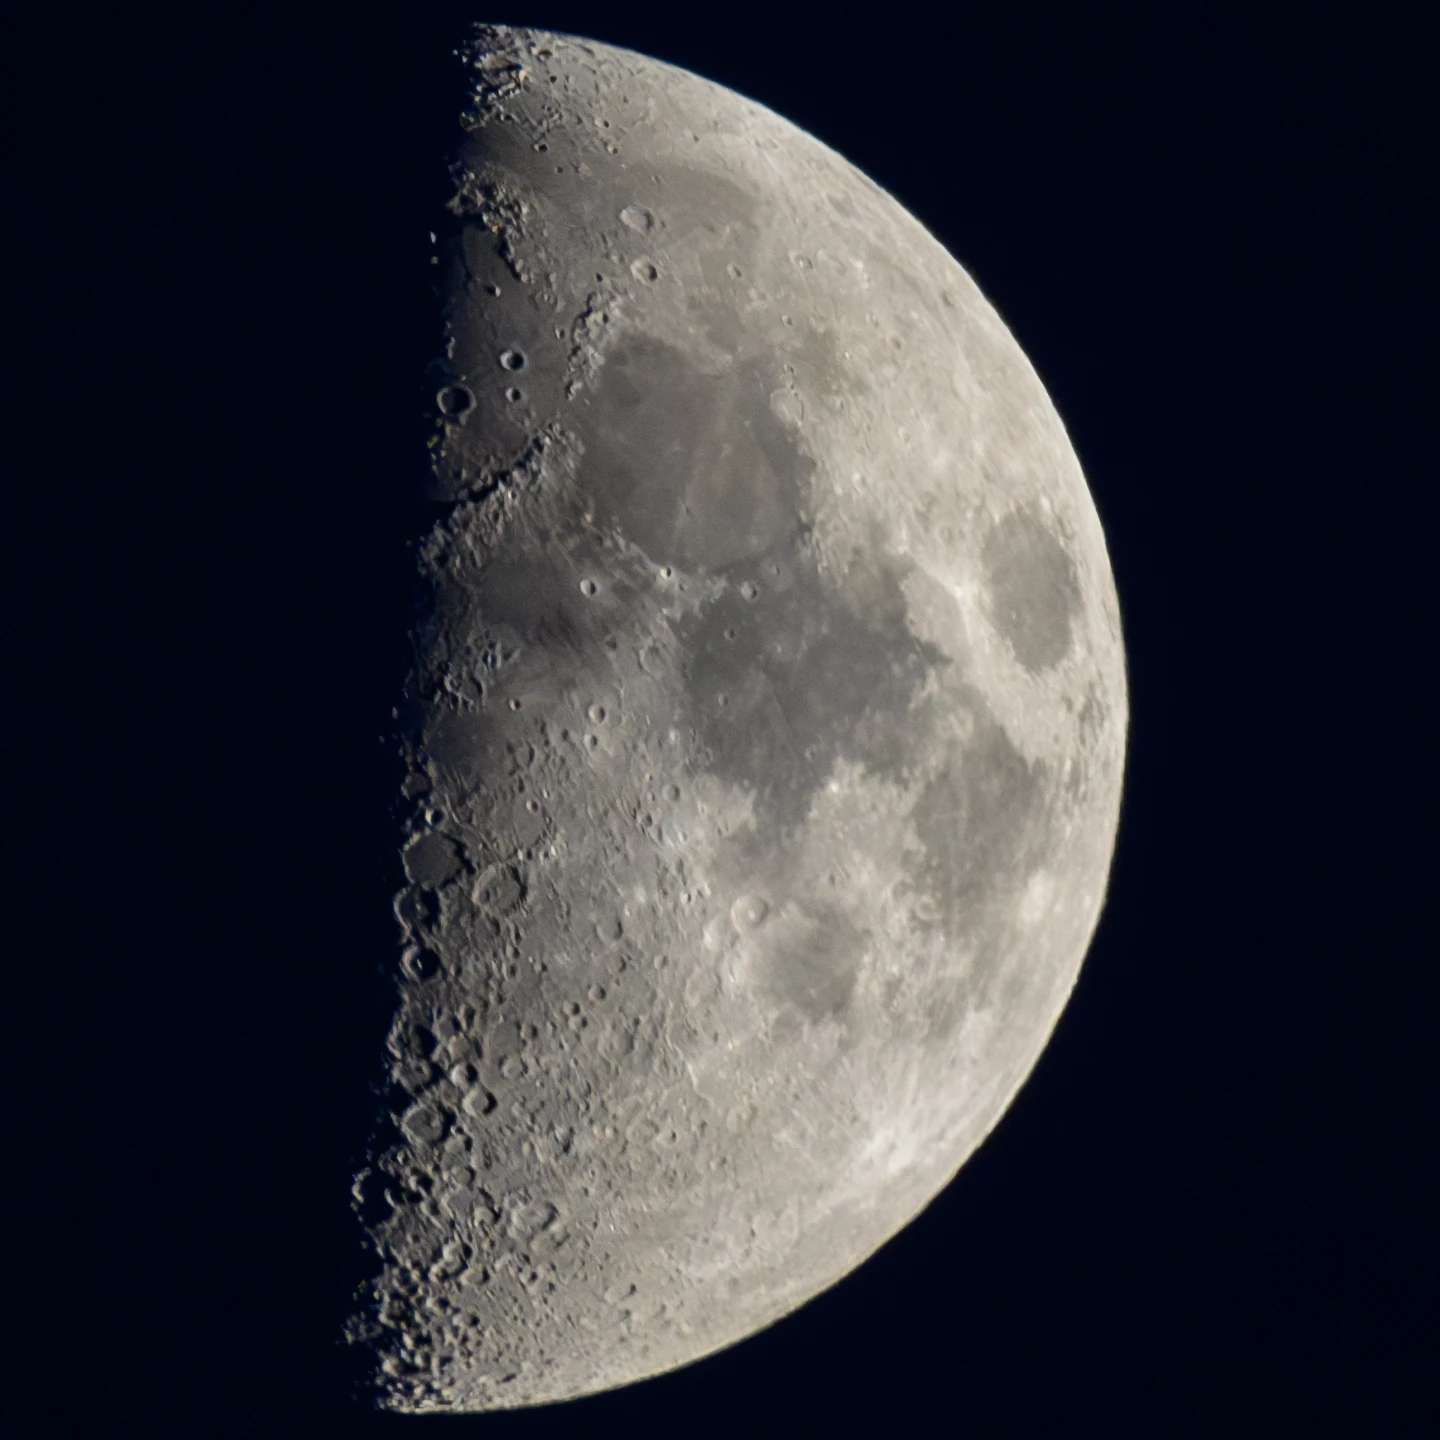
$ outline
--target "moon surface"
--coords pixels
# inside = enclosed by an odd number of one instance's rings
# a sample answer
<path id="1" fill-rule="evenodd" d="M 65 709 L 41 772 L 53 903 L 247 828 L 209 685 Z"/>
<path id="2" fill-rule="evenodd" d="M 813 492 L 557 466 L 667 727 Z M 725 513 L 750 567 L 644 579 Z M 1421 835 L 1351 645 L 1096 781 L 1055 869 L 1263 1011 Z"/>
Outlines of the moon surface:
<path id="1" fill-rule="evenodd" d="M 416 552 L 426 591 L 397 731 L 406 761 L 397 1011 L 388 1041 L 393 1125 L 354 1187 L 377 1267 L 348 1333 L 372 1351 L 380 1404 L 401 1411 L 494 1409 L 559 1401 L 665 1372 L 755 1333 L 841 1278 L 916 1216 L 992 1129 L 1037 1059 L 1073 986 L 1100 912 L 1117 824 L 1127 714 L 1123 645 L 1104 537 L 1075 454 L 1038 377 L 974 282 L 917 221 L 839 155 L 760 105 L 675 67 L 573 36 L 478 26 L 464 54 L 473 90 L 453 161 L 454 194 L 435 249 L 446 341 L 434 368 L 433 527 Z"/>

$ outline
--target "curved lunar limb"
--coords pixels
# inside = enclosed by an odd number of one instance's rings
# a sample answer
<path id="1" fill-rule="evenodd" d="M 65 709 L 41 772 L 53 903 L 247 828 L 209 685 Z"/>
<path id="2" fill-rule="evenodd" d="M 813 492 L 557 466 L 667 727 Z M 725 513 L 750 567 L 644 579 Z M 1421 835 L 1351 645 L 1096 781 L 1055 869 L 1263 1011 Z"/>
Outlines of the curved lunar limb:
<path id="1" fill-rule="evenodd" d="M 1117 822 L 1126 722 L 1124 661 L 1115 592 L 1097 514 L 1066 433 L 1031 365 L 968 275 L 910 215 L 836 153 L 761 106 L 673 66 L 569 35 L 479 27 L 467 54 L 474 95 L 453 164 L 454 196 L 438 249 L 446 340 L 434 377 L 434 526 L 418 550 L 427 596 L 400 721 L 407 767 L 398 1008 L 389 1040 L 396 1129 L 355 1186 L 380 1265 L 350 1335 L 373 1349 L 382 1403 L 397 1410 L 482 1410 L 563 1400 L 667 1371 L 756 1332 L 841 1278 L 920 1212 L 990 1131 L 1036 1061 L 1073 986 L 1101 907 Z"/>

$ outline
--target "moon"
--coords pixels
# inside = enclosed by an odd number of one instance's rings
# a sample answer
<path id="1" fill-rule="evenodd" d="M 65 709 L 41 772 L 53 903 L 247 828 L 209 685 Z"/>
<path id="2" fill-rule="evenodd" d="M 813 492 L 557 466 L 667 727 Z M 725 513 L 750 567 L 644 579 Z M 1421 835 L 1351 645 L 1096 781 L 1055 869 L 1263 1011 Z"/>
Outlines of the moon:
<path id="1" fill-rule="evenodd" d="M 452 163 L 454 192 L 435 244 L 445 343 L 434 368 L 430 473 L 436 520 L 416 549 L 424 595 L 396 734 L 405 758 L 397 1004 L 386 1060 L 395 1103 L 354 1194 L 376 1266 L 347 1333 L 371 1354 L 378 1404 L 400 1411 L 472 1411 L 542 1404 L 624 1385 L 694 1361 L 771 1324 L 844 1276 L 924 1209 L 993 1128 L 1040 1055 L 1074 984 L 1101 909 L 1118 819 L 1127 714 L 1124 650 L 1105 540 L 1076 455 L 1034 369 L 970 277 L 899 204 L 828 147 L 753 101 L 663 62 L 566 34 L 477 26 L 464 53 L 471 93 Z"/>

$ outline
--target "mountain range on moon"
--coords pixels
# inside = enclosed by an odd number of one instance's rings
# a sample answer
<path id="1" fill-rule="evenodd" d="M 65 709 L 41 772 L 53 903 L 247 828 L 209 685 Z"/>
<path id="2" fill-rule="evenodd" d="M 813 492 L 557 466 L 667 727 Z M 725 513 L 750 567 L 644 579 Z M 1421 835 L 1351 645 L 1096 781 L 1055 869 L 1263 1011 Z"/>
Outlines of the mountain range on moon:
<path id="1" fill-rule="evenodd" d="M 659 61 L 568 35 L 477 26 L 465 51 L 472 103 L 459 115 L 450 207 L 436 225 L 444 336 L 433 374 L 432 528 L 417 550 L 422 599 L 396 737 L 407 765 L 388 1113 L 354 1195 L 376 1266 L 348 1334 L 372 1352 L 379 1403 L 398 1411 L 485 1410 L 560 1401 L 674 1369 L 767 1326 L 849 1272 L 934 1198 L 996 1123 L 1037 1059 L 1073 986 L 1101 908 L 1118 816 L 1127 716 L 1123 643 L 1104 538 L 1072 446 L 1035 372 L 975 284 L 929 233 L 842 157 L 755 102 Z"/>

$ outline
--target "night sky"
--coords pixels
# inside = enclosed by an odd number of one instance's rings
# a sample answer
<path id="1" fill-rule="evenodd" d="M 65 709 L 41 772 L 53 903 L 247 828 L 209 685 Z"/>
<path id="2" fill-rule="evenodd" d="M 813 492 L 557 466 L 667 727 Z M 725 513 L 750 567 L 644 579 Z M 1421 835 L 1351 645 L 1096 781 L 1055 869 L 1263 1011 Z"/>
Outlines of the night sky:
<path id="1" fill-rule="evenodd" d="M 251 1436 L 954 1433 L 970 1436 L 1440 1434 L 1435 945 L 1428 540 L 1435 472 L 1434 330 L 1422 304 L 1423 224 L 1438 207 L 1421 33 L 1370 8 L 1334 25 L 1315 7 L 1251 7 L 1241 17 L 1161 5 L 1140 21 L 1086 6 L 878 7 L 869 23 L 780 7 L 554 5 L 481 15 L 447 4 L 177 11 L 29 6 L 5 24 L 12 341 L 21 375 L 10 402 L 13 712 L 11 807 L 25 855 L 13 878 L 10 1198 L 21 1206 L 7 1289 L 23 1348 L 1 1407 L 21 1435 Z M 388 1017 L 395 761 L 379 741 L 406 665 L 408 538 L 426 523 L 421 382 L 441 334 L 427 267 L 460 77 L 450 54 L 470 17 L 577 32 L 682 65 L 771 107 L 852 160 L 928 227 L 972 274 L 1036 366 L 1073 438 L 1108 538 L 1128 652 L 1131 723 L 1124 803 L 1109 898 L 1077 989 L 1048 1049 L 1001 1125 L 926 1213 L 849 1278 L 770 1330 L 700 1364 L 630 1389 L 548 1410 L 422 1422 L 372 1414 L 351 1398 L 338 1332 L 361 1263 L 347 1205 Z"/>

